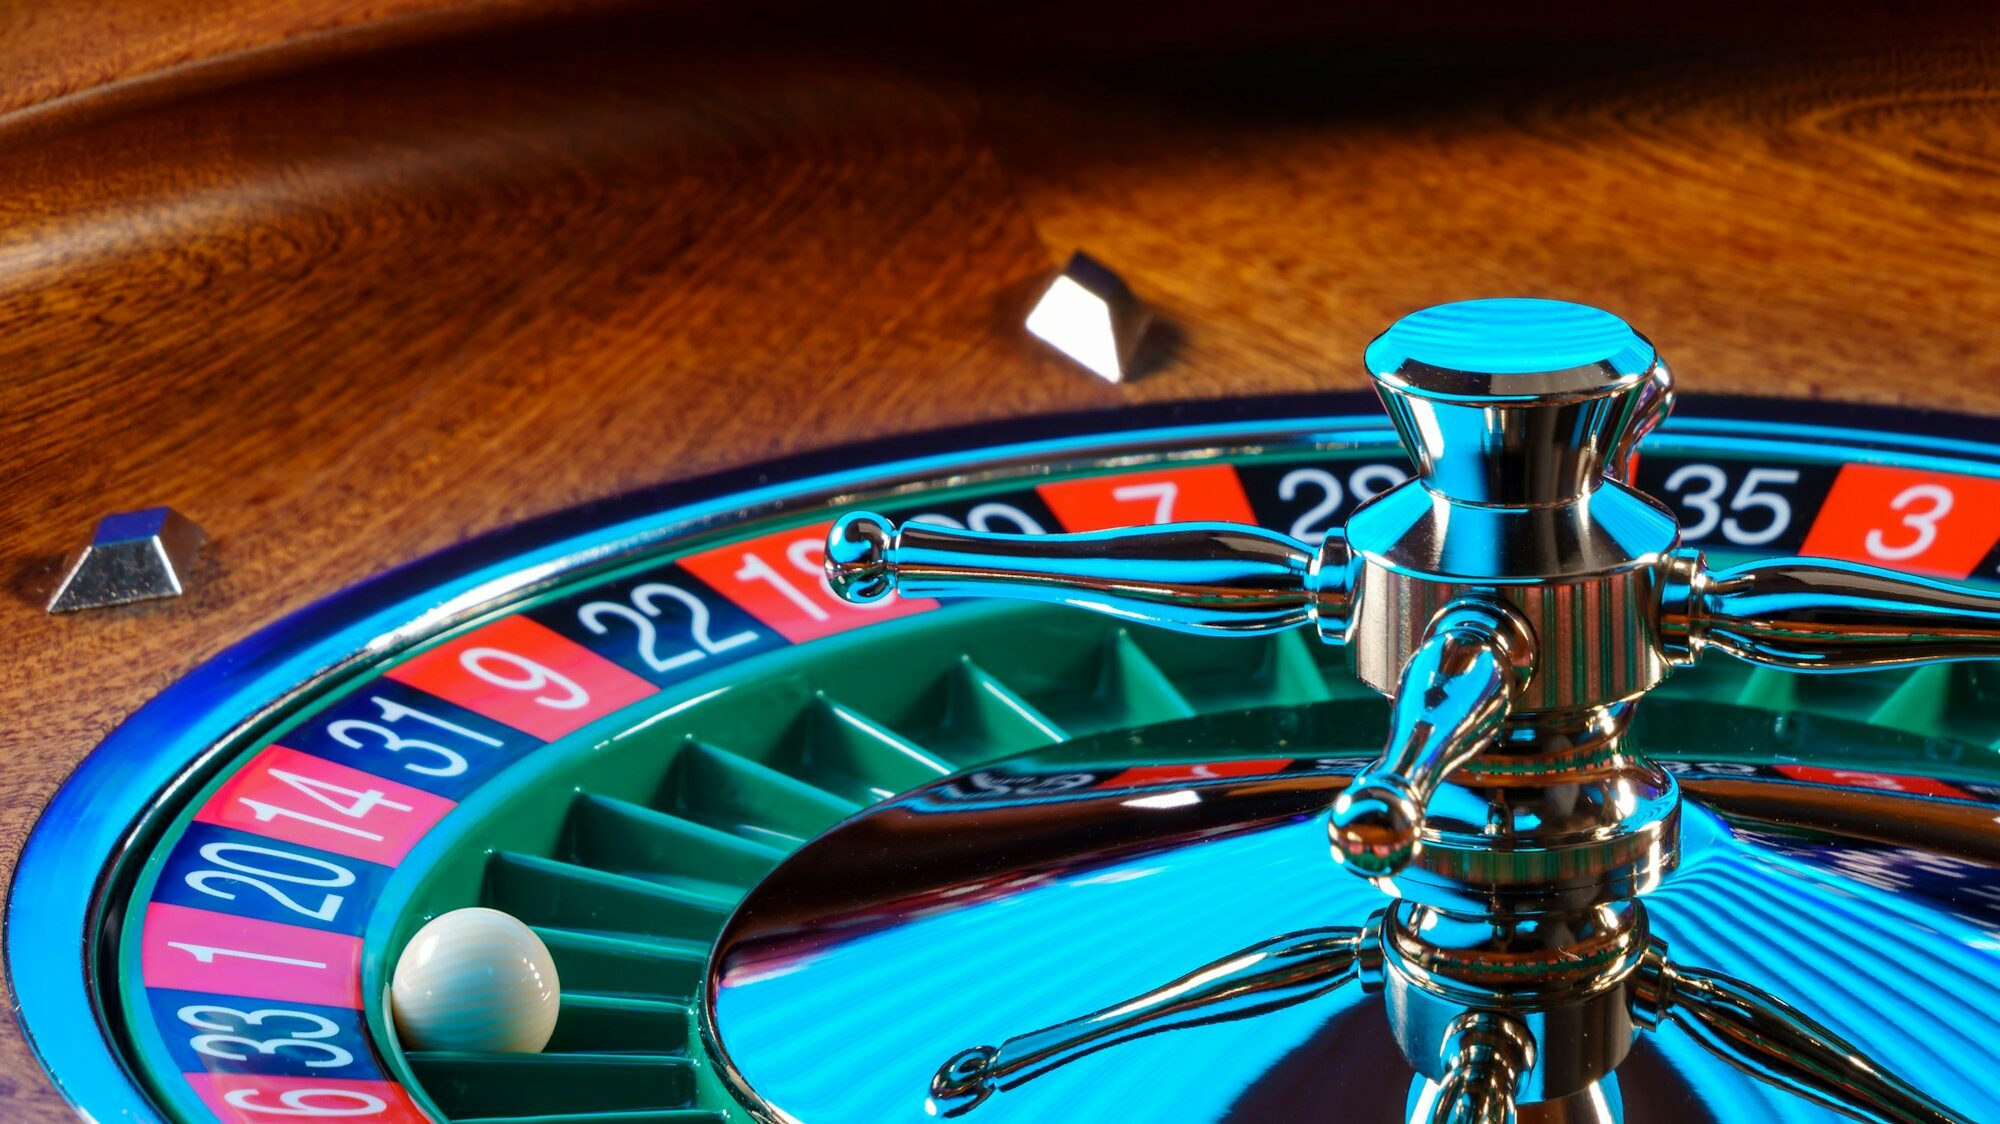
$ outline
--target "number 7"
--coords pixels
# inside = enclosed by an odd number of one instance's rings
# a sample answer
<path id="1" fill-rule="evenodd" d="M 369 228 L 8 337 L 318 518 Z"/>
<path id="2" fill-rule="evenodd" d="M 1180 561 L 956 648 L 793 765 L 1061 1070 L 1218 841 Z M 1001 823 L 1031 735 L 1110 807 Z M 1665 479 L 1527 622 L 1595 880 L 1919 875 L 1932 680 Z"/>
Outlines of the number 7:
<path id="1" fill-rule="evenodd" d="M 1112 498 L 1119 502 L 1142 502 L 1148 500 L 1157 501 L 1152 523 L 1161 524 L 1171 521 L 1173 505 L 1177 497 L 1177 485 L 1172 480 L 1154 483 L 1124 485 L 1113 489 Z"/>

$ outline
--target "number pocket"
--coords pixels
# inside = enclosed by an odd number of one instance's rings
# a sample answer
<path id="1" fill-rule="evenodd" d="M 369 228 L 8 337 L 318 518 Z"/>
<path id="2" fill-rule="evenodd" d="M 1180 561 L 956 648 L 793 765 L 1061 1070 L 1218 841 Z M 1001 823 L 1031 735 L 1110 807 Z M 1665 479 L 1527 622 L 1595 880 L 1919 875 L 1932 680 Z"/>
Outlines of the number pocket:
<path id="1" fill-rule="evenodd" d="M 271 883 L 275 881 L 318 887 L 342 888 L 354 884 L 357 878 L 352 871 L 329 861 L 284 850 L 240 843 L 214 842 L 202 846 L 199 851 L 201 858 L 221 869 L 201 869 L 184 876 L 185 884 L 201 893 L 228 901 L 237 901 L 237 893 L 223 887 L 233 884 L 253 887 L 293 913 L 324 922 L 333 922 L 346 899 L 341 895 L 328 892 L 317 905 L 307 905 Z M 251 865 L 226 856 L 236 852 L 243 852 L 295 862 L 326 872 L 329 877 L 317 878 Z"/>
<path id="2" fill-rule="evenodd" d="M 641 585 L 632 591 L 629 604 L 594 600 L 578 609 L 578 621 L 596 635 L 606 635 L 611 631 L 606 619 L 625 621 L 637 633 L 637 655 L 653 672 L 666 673 L 759 640 L 759 633 L 747 629 L 719 639 L 712 635 L 712 614 L 708 605 L 697 596 L 677 586 L 655 582 Z M 694 647 L 663 656 L 658 650 L 659 634 L 655 621 L 662 616 L 661 599 L 680 605 L 688 614 L 688 631 Z"/>

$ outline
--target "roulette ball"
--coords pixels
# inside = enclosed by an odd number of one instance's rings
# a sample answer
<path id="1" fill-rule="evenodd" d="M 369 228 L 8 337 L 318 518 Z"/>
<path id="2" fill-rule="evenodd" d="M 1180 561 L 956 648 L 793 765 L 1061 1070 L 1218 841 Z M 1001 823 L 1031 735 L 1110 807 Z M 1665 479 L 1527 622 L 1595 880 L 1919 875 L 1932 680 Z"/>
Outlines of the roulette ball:
<path id="1" fill-rule="evenodd" d="M 1679 5 L 1673 13 L 1104 5 L 859 6 L 242 0 L 218 7 L 96 2 L 0 16 L 0 391 L 3 395 L 0 845 L 7 872 L 0 1120 L 262 1124 L 878 1124 L 897 1121 L 1988 1122 L 2000 1109 L 2000 229 L 1993 224 L 2000 28 L 1976 6 Z"/>
<path id="2" fill-rule="evenodd" d="M 561 980 L 546 944 L 524 923 L 505 913 L 483 907 L 463 907 L 434 916 L 409 941 L 398 956 L 391 984 L 390 1009 L 400 1039 L 418 1049 L 445 1052 L 539 1053 L 545 1048 L 560 1016 Z"/>

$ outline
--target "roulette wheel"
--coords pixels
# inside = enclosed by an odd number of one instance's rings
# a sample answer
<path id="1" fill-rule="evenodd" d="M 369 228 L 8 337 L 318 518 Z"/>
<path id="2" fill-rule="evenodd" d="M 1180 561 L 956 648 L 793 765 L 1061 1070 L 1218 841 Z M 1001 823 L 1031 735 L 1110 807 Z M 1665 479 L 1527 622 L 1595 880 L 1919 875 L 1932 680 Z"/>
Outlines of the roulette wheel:
<path id="1" fill-rule="evenodd" d="M 228 27 L 162 11 L 84 65 L 35 69 L 7 111 L 22 234 L 9 278 L 26 465 L 11 510 L 47 518 L 155 483 L 210 532 L 182 598 L 71 615 L 10 603 L 8 985 L 21 1028 L 3 1055 L 7 1119 L 673 1124 L 742 1120 L 1992 1120 L 2000 842 L 2000 405 L 1992 375 L 1991 231 L 1963 219 L 1993 122 L 1981 41 L 1945 10 L 1893 27 L 1850 13 L 1799 40 L 1702 38 L 1695 10 L 1667 55 L 1463 76 L 1495 32 L 1464 12 L 1462 39 L 1347 17 L 1179 15 L 1139 35 L 1115 12 L 1057 33 L 1016 14 L 936 71 L 937 35 L 894 10 L 854 17 L 869 52 L 828 51 L 809 12 L 787 38 L 746 13 L 434 5 L 391 18 L 294 5 Z M 1168 329 L 1143 378 L 1111 386 L 1038 349 L 1020 315 L 1062 253 L 1080 241 L 1154 295 Z M 1706 175 L 1592 186 L 1609 157 L 1674 163 L 1698 122 L 1752 151 L 1799 120 L 1848 145 L 1770 164 L 1753 192 L 1709 150 Z M 1351 169 L 1354 156 L 1453 193 L 1456 235 L 1423 199 L 1383 204 L 1350 229 L 1297 215 L 1300 170 Z M 1329 79 L 1305 43 L 1375 44 L 1396 99 L 1366 65 Z M 1338 242 L 1355 277 L 1304 268 L 1291 248 L 1302 224 Z M 1204 145 L 1223 146 L 1243 211 L 1212 203 Z M 1167 57 L 1211 94 L 1205 120 L 1156 77 Z M 34 530 L 13 560 L 28 586 L 58 576 Z M 1047 93 L 1110 59 L 1101 86 Z M 1497 287 L 1575 299 L 1474 301 Z M 1646 236 L 1613 267 L 1599 239 Z M 1678 265 L 1710 233 L 1713 271 Z"/>

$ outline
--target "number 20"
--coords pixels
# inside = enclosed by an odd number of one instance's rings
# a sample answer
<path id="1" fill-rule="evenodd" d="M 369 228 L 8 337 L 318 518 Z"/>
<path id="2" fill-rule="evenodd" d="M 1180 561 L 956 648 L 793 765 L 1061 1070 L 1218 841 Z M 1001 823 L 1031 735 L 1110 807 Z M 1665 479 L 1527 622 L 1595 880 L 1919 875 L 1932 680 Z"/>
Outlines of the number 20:
<path id="1" fill-rule="evenodd" d="M 327 891 L 318 906 L 307 906 L 273 884 L 272 880 L 306 886 L 340 888 L 354 884 L 357 878 L 352 871 L 326 860 L 285 850 L 240 843 L 215 842 L 202 845 L 198 854 L 219 869 L 204 869 L 188 873 L 183 879 L 190 888 L 217 898 L 234 901 L 237 895 L 225 887 L 231 884 L 250 885 L 292 912 L 321 921 L 332 921 L 347 898 Z M 228 856 L 242 853 L 288 861 L 325 872 L 328 877 L 316 877 L 254 865 Z"/>

